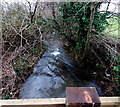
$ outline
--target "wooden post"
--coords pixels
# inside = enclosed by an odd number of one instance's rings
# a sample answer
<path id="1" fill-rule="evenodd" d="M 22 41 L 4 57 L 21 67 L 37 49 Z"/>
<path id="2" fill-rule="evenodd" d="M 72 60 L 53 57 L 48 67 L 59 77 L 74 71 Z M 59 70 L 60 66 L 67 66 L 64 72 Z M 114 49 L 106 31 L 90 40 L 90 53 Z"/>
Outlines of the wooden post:
<path id="1" fill-rule="evenodd" d="M 100 99 L 96 90 L 94 87 L 67 87 L 66 90 L 66 106 L 69 107 L 100 107 L 101 104 Z"/>

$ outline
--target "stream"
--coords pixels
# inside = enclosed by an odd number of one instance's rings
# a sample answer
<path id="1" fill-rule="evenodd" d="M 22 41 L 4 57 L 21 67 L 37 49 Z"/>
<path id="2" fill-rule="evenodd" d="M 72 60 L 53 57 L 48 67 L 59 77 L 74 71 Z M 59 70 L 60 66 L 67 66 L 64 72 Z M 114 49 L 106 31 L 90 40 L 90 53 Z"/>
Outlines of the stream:
<path id="1" fill-rule="evenodd" d="M 38 64 L 34 67 L 33 74 L 25 81 L 20 90 L 20 93 L 19 98 L 22 99 L 26 99 L 45 98 L 62 98 L 66 96 L 65 91 L 66 91 L 66 87 L 96 87 L 97 90 L 99 95 L 103 97 L 104 93 L 99 85 L 93 81 L 89 81 L 85 82 L 81 79 L 77 77 L 74 73 L 74 64 L 71 59 L 71 58 L 68 57 L 66 50 L 64 50 L 63 46 L 63 42 L 55 35 L 57 37 L 51 37 L 46 40 L 45 43 L 47 47 L 47 51 L 43 54 L 42 58 L 39 60 Z"/>

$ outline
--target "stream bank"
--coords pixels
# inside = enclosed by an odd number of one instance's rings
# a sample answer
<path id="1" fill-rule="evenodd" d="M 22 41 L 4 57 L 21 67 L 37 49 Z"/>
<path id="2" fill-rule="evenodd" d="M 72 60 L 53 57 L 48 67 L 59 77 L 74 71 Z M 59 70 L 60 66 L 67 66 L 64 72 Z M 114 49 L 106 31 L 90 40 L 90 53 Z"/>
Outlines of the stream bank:
<path id="1" fill-rule="evenodd" d="M 43 98 L 61 98 L 65 97 L 65 93 L 66 87 L 96 87 L 97 91 L 98 91 L 99 95 L 104 95 L 104 93 L 101 88 L 96 82 L 92 81 L 87 81 L 77 77 L 74 72 L 74 63 L 67 53 L 65 49 L 64 51 L 63 45 L 63 41 L 56 35 L 50 35 L 52 36 L 48 36 L 45 40 L 45 44 L 47 48 L 46 52 L 44 53 L 42 57 L 34 68 L 33 73 L 25 82 L 22 86 L 21 89 L 20 93 L 19 98 L 24 99 Z"/>

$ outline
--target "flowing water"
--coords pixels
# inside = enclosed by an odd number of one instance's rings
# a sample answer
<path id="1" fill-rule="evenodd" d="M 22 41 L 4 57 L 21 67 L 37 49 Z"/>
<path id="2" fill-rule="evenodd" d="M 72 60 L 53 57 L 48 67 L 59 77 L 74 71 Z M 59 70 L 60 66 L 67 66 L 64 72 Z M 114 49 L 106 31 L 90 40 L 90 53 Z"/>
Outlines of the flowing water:
<path id="1" fill-rule="evenodd" d="M 35 67 L 33 73 L 25 82 L 22 86 L 21 89 L 19 98 L 20 97 L 21 99 L 46 98 L 61 98 L 65 97 L 65 93 L 66 87 L 76 87 L 91 86 L 96 87 L 100 95 L 103 95 L 103 93 L 100 87 L 94 82 L 90 81 L 86 83 L 82 82 L 85 80 L 82 80 L 75 75 L 74 72 L 73 67 L 74 69 L 74 65 L 72 61 L 68 56 L 65 50 L 64 50 L 62 41 L 57 38 L 59 37 L 53 37 L 48 40 L 47 39 L 45 43 L 47 46 L 47 50 L 42 57 L 38 63 Z"/>

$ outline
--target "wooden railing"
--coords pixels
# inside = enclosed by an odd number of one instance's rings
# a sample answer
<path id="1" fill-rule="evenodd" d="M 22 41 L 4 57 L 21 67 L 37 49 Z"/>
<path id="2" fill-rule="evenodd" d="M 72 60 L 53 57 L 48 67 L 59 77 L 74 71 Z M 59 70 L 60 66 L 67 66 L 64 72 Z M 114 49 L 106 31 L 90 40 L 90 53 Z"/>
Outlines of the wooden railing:
<path id="1" fill-rule="evenodd" d="M 67 89 L 68 91 L 66 93 L 66 98 L 57 98 L 41 99 L 25 99 L 9 100 L 0 100 L 0 107 L 120 107 L 120 97 L 100 97 L 96 99 L 95 100 L 93 99 L 97 97 L 96 96 L 89 96 L 87 94 L 87 98 L 85 94 L 85 101 L 83 95 L 82 97 L 78 96 L 80 95 L 78 94 L 76 98 L 73 99 L 73 97 L 71 98 L 71 95 L 74 94 L 73 96 L 74 96 L 75 96 L 77 91 L 74 90 L 80 90 L 79 92 L 81 92 L 81 89 L 82 88 L 77 88 L 75 89 L 74 88 L 73 94 L 71 91 L 70 95 L 68 95 L 71 89 Z M 85 92 L 86 93 L 88 92 L 89 94 L 90 95 L 90 91 L 88 91 L 87 92 L 86 88 L 83 88 L 82 90 L 85 90 Z M 96 100 L 100 100 L 100 104 L 99 101 Z M 93 92 L 93 89 L 92 90 Z M 80 99 L 77 99 L 78 98 Z"/>

